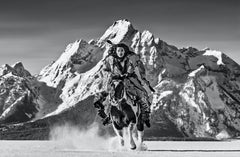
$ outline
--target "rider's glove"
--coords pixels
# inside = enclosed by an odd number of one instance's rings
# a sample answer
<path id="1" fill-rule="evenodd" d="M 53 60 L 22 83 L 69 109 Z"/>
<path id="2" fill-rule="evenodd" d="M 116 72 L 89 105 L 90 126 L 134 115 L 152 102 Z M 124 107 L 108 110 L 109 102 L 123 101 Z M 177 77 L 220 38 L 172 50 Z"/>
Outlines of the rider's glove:
<path id="1" fill-rule="evenodd" d="M 110 117 L 106 117 L 106 118 L 102 120 L 102 122 L 104 126 L 110 124 L 111 122 L 111 121 Z"/>
<path id="2" fill-rule="evenodd" d="M 98 110 L 98 114 L 100 117 L 105 119 L 107 116 L 103 109 L 99 109 L 101 110 Z"/>

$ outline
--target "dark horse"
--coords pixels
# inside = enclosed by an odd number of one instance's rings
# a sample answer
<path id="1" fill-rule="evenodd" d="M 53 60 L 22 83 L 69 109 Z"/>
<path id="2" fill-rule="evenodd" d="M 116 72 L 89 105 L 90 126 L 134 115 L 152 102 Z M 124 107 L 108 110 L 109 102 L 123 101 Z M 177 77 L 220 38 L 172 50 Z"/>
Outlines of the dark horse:
<path id="1" fill-rule="evenodd" d="M 119 139 L 121 146 L 125 146 L 124 139 L 126 139 L 124 132 L 123 134 L 124 129 L 126 133 L 128 136 L 130 147 L 132 149 L 136 149 L 136 144 L 133 138 L 133 134 L 137 132 L 138 141 L 139 141 L 141 145 L 143 141 L 144 125 L 141 119 L 140 106 L 139 104 L 132 105 L 132 103 L 127 103 L 133 100 L 130 100 L 130 97 L 128 97 L 124 88 L 124 83 L 120 82 L 116 88 L 116 92 L 112 95 L 111 99 L 116 100 L 115 102 L 111 101 L 110 117 L 111 117 L 113 128 Z"/>

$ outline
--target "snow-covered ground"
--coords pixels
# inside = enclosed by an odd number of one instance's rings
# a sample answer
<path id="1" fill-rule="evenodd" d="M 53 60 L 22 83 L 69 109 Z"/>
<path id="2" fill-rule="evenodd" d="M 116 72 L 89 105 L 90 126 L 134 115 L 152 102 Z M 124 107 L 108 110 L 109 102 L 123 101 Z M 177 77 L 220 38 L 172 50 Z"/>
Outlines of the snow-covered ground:
<path id="1" fill-rule="evenodd" d="M 240 156 L 240 141 L 234 140 L 235 141 L 213 142 L 182 142 L 176 141 L 178 142 L 168 141 L 149 141 L 145 142 L 148 147 L 149 151 L 126 151 L 128 150 L 122 151 L 110 151 L 102 149 L 83 150 L 74 148 L 68 147 L 64 144 L 58 141 L 0 141 L 0 157 L 12 157 L 16 156 L 19 157 L 40 157 L 44 156 L 53 157 L 64 157 L 69 156 L 73 157 L 77 156 L 97 157 L 104 156 L 108 157 L 112 156 L 116 157 L 125 156 L 135 157 L 133 156 L 144 157 L 148 157 L 159 156 L 163 157 L 168 156 L 182 156 L 186 157 L 191 156 L 215 156 L 219 157 L 224 156 Z M 87 141 L 81 141 L 83 143 Z"/>

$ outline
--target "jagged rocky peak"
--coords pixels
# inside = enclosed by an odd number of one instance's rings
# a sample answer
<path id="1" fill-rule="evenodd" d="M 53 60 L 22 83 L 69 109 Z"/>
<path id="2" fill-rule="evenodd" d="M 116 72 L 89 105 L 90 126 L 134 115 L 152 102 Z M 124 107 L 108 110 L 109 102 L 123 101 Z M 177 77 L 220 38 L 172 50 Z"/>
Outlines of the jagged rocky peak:
<path id="1" fill-rule="evenodd" d="M 13 123 L 24 122 L 29 120 L 33 118 L 38 111 L 38 106 L 36 100 L 36 95 L 35 90 L 33 86 L 30 86 L 29 80 L 28 80 L 23 77 L 20 77 L 9 73 L 0 78 L 0 100 L 1 98 L 0 107 L 0 123 Z"/>
<path id="2" fill-rule="evenodd" d="M 33 118 L 38 111 L 38 106 L 36 101 L 37 95 L 37 89 L 35 89 L 36 85 L 36 79 L 26 70 L 21 62 L 18 62 L 11 66 L 7 64 L 3 65 L 0 69 L 0 119 L 0 123 L 13 123 L 24 122 L 29 120 Z"/>
<path id="3" fill-rule="evenodd" d="M 23 63 L 21 62 L 17 62 L 11 66 L 15 69 L 19 68 L 23 68 L 24 69 Z"/>
<path id="4" fill-rule="evenodd" d="M 7 64 L 5 64 L 1 66 L 0 69 L 0 76 L 2 76 L 8 73 L 13 71 L 13 68 L 9 65 Z"/>
<path id="5" fill-rule="evenodd" d="M 0 67 L 0 76 L 7 75 L 5 74 L 12 73 L 14 75 L 22 77 L 27 77 L 31 76 L 30 72 L 26 70 L 21 62 L 19 62 L 15 63 L 15 64 L 11 66 L 7 64 L 4 64 L 4 65 Z"/>
<path id="6" fill-rule="evenodd" d="M 22 63 L 23 62 L 18 62 L 13 65 L 12 66 L 15 71 L 16 71 L 19 76 L 26 77 L 31 76 L 30 72 L 25 69 Z"/>
<path id="7" fill-rule="evenodd" d="M 154 40 L 154 36 L 150 31 L 146 30 L 144 30 L 141 35 L 141 42 L 148 45 L 149 46 L 153 44 Z"/>

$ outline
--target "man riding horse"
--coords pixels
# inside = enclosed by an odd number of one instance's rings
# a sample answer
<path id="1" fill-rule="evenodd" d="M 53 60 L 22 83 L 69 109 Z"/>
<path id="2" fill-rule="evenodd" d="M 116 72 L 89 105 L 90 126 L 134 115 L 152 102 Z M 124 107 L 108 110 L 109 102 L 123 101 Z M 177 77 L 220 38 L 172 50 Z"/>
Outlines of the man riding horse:
<path id="1" fill-rule="evenodd" d="M 116 97 L 120 97 L 124 89 L 127 96 L 126 101 L 132 105 L 139 105 L 140 109 L 140 120 L 145 123 L 147 127 L 150 127 L 150 122 L 149 118 L 150 110 L 150 104 L 148 95 L 147 90 L 143 87 L 144 83 L 148 89 L 154 92 L 154 89 L 150 85 L 150 84 L 146 79 L 145 69 L 143 64 L 138 55 L 133 52 L 129 50 L 128 46 L 122 43 L 111 46 L 109 53 L 105 59 L 103 63 L 103 70 L 110 74 L 110 78 L 108 86 L 109 91 L 105 91 L 98 94 L 95 98 L 94 105 L 98 110 L 98 114 L 103 120 L 103 125 L 109 124 L 111 121 L 109 116 L 105 112 L 103 102 L 108 98 L 115 100 L 117 100 Z"/>

